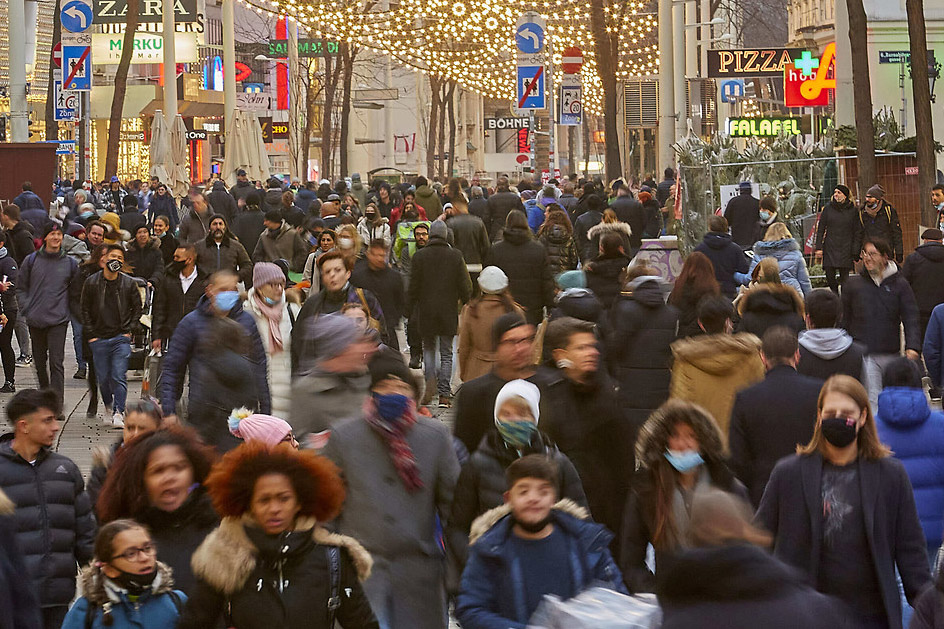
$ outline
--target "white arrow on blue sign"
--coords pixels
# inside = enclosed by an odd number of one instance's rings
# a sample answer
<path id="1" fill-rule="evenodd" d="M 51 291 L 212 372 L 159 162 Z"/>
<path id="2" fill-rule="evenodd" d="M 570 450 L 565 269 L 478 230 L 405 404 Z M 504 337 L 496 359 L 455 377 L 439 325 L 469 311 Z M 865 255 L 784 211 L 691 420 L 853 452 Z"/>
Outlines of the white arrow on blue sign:
<path id="1" fill-rule="evenodd" d="M 93 12 L 90 3 L 83 0 L 71 0 L 62 7 L 60 18 L 63 29 L 75 33 L 80 33 L 86 31 L 92 26 L 93 20 Z"/>
<path id="2" fill-rule="evenodd" d="M 542 109 L 546 108 L 545 83 L 545 68 L 542 64 L 537 66 L 517 66 L 517 108 L 521 110 Z"/>
<path id="3" fill-rule="evenodd" d="M 527 22 L 518 26 L 515 37 L 516 45 L 519 51 L 526 54 L 535 54 L 539 53 L 543 50 L 545 34 L 543 26 L 536 22 Z"/>

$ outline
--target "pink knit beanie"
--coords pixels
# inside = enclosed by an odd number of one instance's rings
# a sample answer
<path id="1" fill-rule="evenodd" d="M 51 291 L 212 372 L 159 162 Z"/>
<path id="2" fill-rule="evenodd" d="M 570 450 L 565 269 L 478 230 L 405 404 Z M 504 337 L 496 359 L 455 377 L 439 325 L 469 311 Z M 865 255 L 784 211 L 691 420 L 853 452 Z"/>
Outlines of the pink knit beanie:
<path id="1" fill-rule="evenodd" d="M 235 436 L 247 442 L 261 442 L 273 446 L 283 441 L 293 430 L 287 422 L 277 417 L 263 414 L 254 414 L 244 415 L 238 411 L 245 411 L 245 409 L 238 409 L 230 415 L 228 421 L 230 432 Z"/>

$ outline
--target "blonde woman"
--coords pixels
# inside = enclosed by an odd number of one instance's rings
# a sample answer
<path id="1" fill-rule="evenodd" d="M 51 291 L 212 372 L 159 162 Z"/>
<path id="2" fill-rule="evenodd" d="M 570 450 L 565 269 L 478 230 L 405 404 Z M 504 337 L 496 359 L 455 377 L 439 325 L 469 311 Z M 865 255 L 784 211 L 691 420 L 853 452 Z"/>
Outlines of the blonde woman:
<path id="1" fill-rule="evenodd" d="M 768 227 L 763 240 L 755 243 L 753 248 L 754 256 L 747 275 L 750 275 L 754 268 L 763 258 L 772 257 L 777 260 L 780 270 L 781 283 L 792 287 L 805 298 L 812 289 L 805 261 L 799 244 L 793 237 L 786 225 L 780 222 L 776 222 Z"/>

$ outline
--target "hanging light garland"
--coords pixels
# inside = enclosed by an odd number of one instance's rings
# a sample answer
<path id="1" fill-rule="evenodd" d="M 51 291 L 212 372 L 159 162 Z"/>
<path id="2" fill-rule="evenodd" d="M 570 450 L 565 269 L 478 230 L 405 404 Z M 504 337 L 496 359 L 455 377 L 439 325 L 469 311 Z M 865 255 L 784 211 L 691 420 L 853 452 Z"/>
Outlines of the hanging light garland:
<path id="1" fill-rule="evenodd" d="M 525 10 L 536 10 L 547 20 L 547 36 L 554 52 L 555 79 L 560 80 L 560 51 L 569 46 L 578 46 L 584 53 L 582 72 L 585 108 L 594 113 L 603 113 L 602 85 L 597 68 L 589 5 L 571 0 L 543 0 L 527 5 L 511 0 L 404 0 L 382 5 L 375 0 L 349 2 L 333 0 L 315 3 L 311 0 L 237 0 L 252 10 L 295 20 L 313 37 L 345 41 L 390 57 L 400 64 L 422 72 L 455 81 L 466 88 L 490 98 L 512 100 L 515 96 L 514 82 L 516 59 L 514 32 L 518 16 Z M 658 51 L 655 41 L 657 22 L 647 0 L 610 1 L 604 8 L 604 21 L 608 33 L 618 32 L 617 80 L 654 75 L 658 69 Z"/>

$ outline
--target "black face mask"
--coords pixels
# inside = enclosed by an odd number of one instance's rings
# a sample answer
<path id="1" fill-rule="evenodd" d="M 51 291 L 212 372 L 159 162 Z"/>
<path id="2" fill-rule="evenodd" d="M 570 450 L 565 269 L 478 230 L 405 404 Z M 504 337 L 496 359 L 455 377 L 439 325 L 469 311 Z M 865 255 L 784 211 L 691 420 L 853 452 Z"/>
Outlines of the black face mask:
<path id="1" fill-rule="evenodd" d="M 268 231 L 270 235 L 274 237 L 278 235 L 280 231 L 280 228 L 274 228 L 276 229 L 269 228 Z"/>
<path id="2" fill-rule="evenodd" d="M 179 261 L 175 260 L 166 265 L 166 270 L 171 273 L 179 273 L 183 270 L 186 265 L 186 261 Z"/>
<path id="3" fill-rule="evenodd" d="M 856 418 L 852 417 L 831 417 L 822 419 L 821 424 L 822 433 L 827 442 L 838 448 L 843 448 L 851 444 L 857 438 L 857 427 Z"/>
<path id="4" fill-rule="evenodd" d="M 534 534 L 541 532 L 551 521 L 551 515 L 549 512 L 548 516 L 535 523 L 528 523 L 522 522 L 516 519 L 512 513 L 512 518 L 515 524 L 527 533 Z"/>
<path id="5" fill-rule="evenodd" d="M 138 596 L 148 591 L 156 578 L 157 572 L 156 568 L 152 571 L 145 574 L 134 574 L 123 571 L 120 571 L 120 575 L 115 577 L 109 579 L 120 587 L 128 591 L 128 593 L 134 596 Z"/>

